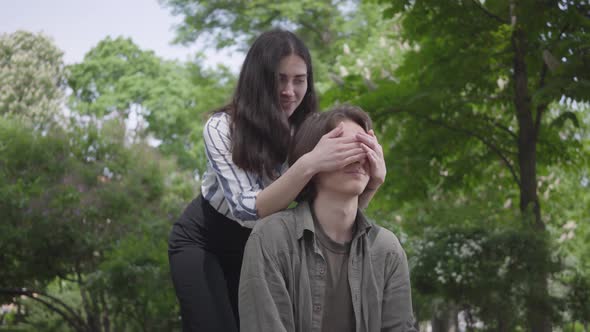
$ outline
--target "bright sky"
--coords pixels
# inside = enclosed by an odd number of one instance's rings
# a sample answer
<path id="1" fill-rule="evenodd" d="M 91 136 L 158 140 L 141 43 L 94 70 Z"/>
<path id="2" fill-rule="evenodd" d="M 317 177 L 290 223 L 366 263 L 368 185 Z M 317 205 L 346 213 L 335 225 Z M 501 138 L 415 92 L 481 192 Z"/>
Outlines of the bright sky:
<path id="1" fill-rule="evenodd" d="M 67 64 L 81 62 L 85 53 L 107 36 L 115 37 L 120 36 L 129 37 L 143 49 L 151 49 L 159 56 L 168 59 L 188 60 L 197 50 L 205 50 L 203 45 L 184 46 L 170 44 L 174 37 L 173 26 L 180 21 L 180 17 L 173 17 L 168 9 L 160 6 L 157 0 L 0 0 L 0 33 L 11 33 L 20 29 L 35 32 L 43 32 L 53 38 L 57 46 L 65 52 L 64 59 Z M 222 63 L 237 71 L 243 60 L 243 54 L 220 53 L 211 48 L 206 53 L 205 64 L 211 66 Z"/>

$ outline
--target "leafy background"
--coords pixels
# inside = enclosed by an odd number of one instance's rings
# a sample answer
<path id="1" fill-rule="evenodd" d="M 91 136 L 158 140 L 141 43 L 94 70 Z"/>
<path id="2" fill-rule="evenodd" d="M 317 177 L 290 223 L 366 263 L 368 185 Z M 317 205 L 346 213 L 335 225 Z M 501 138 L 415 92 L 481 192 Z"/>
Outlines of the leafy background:
<path id="1" fill-rule="evenodd" d="M 422 331 L 587 331 L 590 320 L 590 110 L 590 2 L 569 0 L 472 0 L 294 1 L 160 0 L 161 7 L 183 19 L 176 31 L 176 42 L 189 45 L 203 37 L 211 47 L 246 47 L 260 32 L 276 26 L 294 30 L 312 50 L 322 110 L 339 103 L 358 104 L 371 114 L 387 161 L 388 177 L 367 211 L 372 218 L 397 234 L 409 255 L 415 313 Z M 23 31 L 1 34 L 0 40 L 0 331 L 180 331 L 178 310 L 168 270 L 166 239 L 171 224 L 197 192 L 205 164 L 201 128 L 210 111 L 228 100 L 237 77 L 226 67 L 206 68 L 200 55 L 184 62 L 168 61 L 122 37 L 107 37 L 89 50 L 81 63 L 65 66 L 62 53 L 46 35 Z"/>

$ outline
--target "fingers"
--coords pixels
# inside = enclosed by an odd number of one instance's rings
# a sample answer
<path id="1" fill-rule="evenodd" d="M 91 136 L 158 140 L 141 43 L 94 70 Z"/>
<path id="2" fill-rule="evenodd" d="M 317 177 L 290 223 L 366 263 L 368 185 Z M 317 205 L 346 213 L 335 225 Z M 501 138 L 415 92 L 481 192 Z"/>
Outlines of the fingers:
<path id="1" fill-rule="evenodd" d="M 334 155 L 334 160 L 336 161 L 335 166 L 336 164 L 336 169 L 340 169 L 348 165 L 348 164 L 361 161 L 367 157 L 365 150 L 361 147 L 357 147 L 355 148 L 349 149 Z"/>
<path id="2" fill-rule="evenodd" d="M 355 137 L 357 136 L 348 136 L 344 137 L 333 138 L 334 143 L 340 144 L 345 143 L 349 143 L 356 142 L 360 141 Z"/>
<path id="3" fill-rule="evenodd" d="M 367 158 L 372 166 L 376 166 L 379 159 L 377 153 L 373 150 L 368 147 L 368 146 L 363 144 L 362 146 L 364 151 L 367 156 Z"/>
<path id="4" fill-rule="evenodd" d="M 334 138 L 339 137 L 342 135 L 343 131 L 343 124 L 341 121 L 341 123 L 329 132 L 328 133 L 324 135 L 324 137 L 329 138 Z"/>
<path id="5" fill-rule="evenodd" d="M 361 147 L 365 144 L 359 142 L 353 141 L 354 142 L 347 143 L 343 143 L 339 144 L 334 147 L 334 151 L 348 151 L 352 149 L 359 148 L 363 148 Z"/>
<path id="6" fill-rule="evenodd" d="M 322 138 L 321 143 L 323 139 L 324 145 L 329 147 L 333 151 L 339 151 L 345 149 L 350 149 L 356 147 L 360 147 L 361 142 L 354 136 L 348 136 L 344 137 L 341 137 L 325 139 Z"/>
<path id="7" fill-rule="evenodd" d="M 369 136 L 371 135 L 361 133 L 357 133 L 356 136 L 357 139 L 368 146 L 372 149 L 375 149 L 377 144 L 378 144 L 374 138 L 374 136 Z"/>
<path id="8" fill-rule="evenodd" d="M 375 151 L 378 155 L 383 155 L 382 148 L 380 144 L 379 144 L 374 136 L 370 136 L 366 134 L 357 134 L 356 136 L 359 140 L 361 142 L 365 145 L 367 145 L 371 150 Z"/>
<path id="9" fill-rule="evenodd" d="M 367 158 L 367 154 L 361 149 L 359 150 L 363 151 L 359 154 L 357 154 L 351 155 L 343 159 L 342 158 L 342 163 L 340 164 L 340 168 L 342 168 L 348 165 L 356 162 L 360 162 L 365 159 Z"/>
<path id="10" fill-rule="evenodd" d="M 362 157 L 366 157 L 366 153 L 364 149 L 362 148 L 354 148 L 352 149 L 346 150 L 337 156 L 337 159 L 340 160 L 344 160 L 351 157 L 357 156 Z"/>

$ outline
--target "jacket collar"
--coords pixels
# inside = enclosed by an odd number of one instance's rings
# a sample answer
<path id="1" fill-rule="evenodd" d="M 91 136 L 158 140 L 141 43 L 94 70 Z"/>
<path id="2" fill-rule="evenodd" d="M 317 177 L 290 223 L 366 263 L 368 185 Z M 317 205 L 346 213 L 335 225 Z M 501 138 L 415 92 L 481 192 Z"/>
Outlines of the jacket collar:
<path id="1" fill-rule="evenodd" d="M 302 238 L 305 232 L 308 231 L 315 235 L 315 229 L 311 210 L 311 206 L 310 202 L 306 201 L 298 204 L 295 208 L 296 235 L 298 240 Z M 357 230 L 356 235 L 352 238 L 354 239 L 361 235 L 365 234 L 371 229 L 372 225 L 366 218 L 360 209 L 358 209 L 355 221 L 357 225 Z"/>

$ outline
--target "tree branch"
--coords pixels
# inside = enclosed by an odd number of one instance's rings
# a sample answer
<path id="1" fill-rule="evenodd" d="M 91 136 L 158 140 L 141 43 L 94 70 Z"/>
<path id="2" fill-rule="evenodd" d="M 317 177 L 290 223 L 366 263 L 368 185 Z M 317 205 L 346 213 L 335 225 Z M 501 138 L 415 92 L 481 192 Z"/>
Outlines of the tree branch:
<path id="1" fill-rule="evenodd" d="M 514 180 L 520 188 L 521 183 L 516 172 L 509 159 L 503 154 L 501 149 L 491 142 L 486 139 L 481 135 L 475 132 L 462 128 L 452 126 L 444 122 L 439 120 L 433 119 L 427 116 L 421 116 L 413 112 L 409 112 L 404 110 L 390 110 L 387 112 L 400 113 L 405 112 L 412 116 L 417 117 L 445 128 L 449 130 L 459 132 L 468 136 L 473 137 L 479 140 L 497 155 L 499 156 L 509 170 L 512 175 Z"/>
<path id="2" fill-rule="evenodd" d="M 537 140 L 540 132 L 541 122 L 542 116 L 546 109 L 547 109 L 548 105 L 547 103 L 540 103 L 537 107 L 537 109 L 534 127 L 535 139 Z M 538 87 L 539 90 L 545 87 L 545 82 L 547 75 L 548 71 L 548 67 L 547 63 L 543 60 L 543 66 L 541 70 Z M 561 29 L 555 40 L 548 46 L 554 46 L 553 42 L 554 43 L 558 43 L 562 36 L 569 28 L 569 24 L 565 24 Z"/>
<path id="3" fill-rule="evenodd" d="M 520 188 L 520 181 L 511 163 L 506 156 L 502 153 L 501 149 L 492 143 L 487 140 L 481 135 L 466 129 L 451 126 L 444 122 L 439 120 L 432 119 L 428 117 L 423 117 L 427 121 L 436 124 L 452 131 L 456 131 L 467 135 L 475 138 L 479 140 L 491 150 L 497 154 L 502 160 L 508 168 L 512 175 L 515 181 Z"/>
<path id="4" fill-rule="evenodd" d="M 502 19 L 502 18 L 497 15 L 492 13 L 487 9 L 477 0 L 472 0 L 472 3 L 482 11 L 489 17 L 501 23 L 506 24 L 510 23 L 509 20 Z"/>
<path id="5" fill-rule="evenodd" d="M 0 294 L 5 294 L 13 296 L 15 295 L 24 296 L 41 303 L 54 312 L 58 314 L 72 326 L 74 330 L 81 331 L 86 330 L 86 325 L 83 319 L 70 307 L 58 298 L 45 293 L 34 290 L 29 290 L 24 288 L 8 289 L 0 288 Z M 40 296 L 45 297 L 57 303 L 62 309 L 58 308 L 57 306 L 42 298 Z"/>
<path id="6" fill-rule="evenodd" d="M 537 109 L 534 127 L 535 141 L 536 139 L 537 141 L 540 130 L 542 114 L 547 108 L 547 103 L 540 103 L 537 107 Z M 543 63 L 543 66 L 541 72 L 539 83 L 539 89 L 543 88 L 545 85 L 545 79 L 548 71 L 548 67 L 546 63 Z"/>
<path id="7" fill-rule="evenodd" d="M 478 115 L 476 116 L 471 116 L 474 118 L 480 118 L 485 120 L 491 124 L 491 125 L 496 127 L 507 133 L 513 138 L 516 140 L 518 139 L 518 135 L 507 127 L 499 123 L 493 118 L 489 116 L 483 115 Z"/>
<path id="8" fill-rule="evenodd" d="M 318 35 L 318 40 L 323 43 L 328 43 L 329 41 L 324 40 L 324 33 L 320 30 L 315 27 L 304 21 L 299 21 L 301 22 L 296 22 L 298 23 L 302 26 L 308 29 Z"/>
<path id="9" fill-rule="evenodd" d="M 70 282 L 77 283 L 78 281 L 74 279 L 69 278 L 64 275 L 60 273 L 57 274 L 57 275 L 60 279 Z"/>

